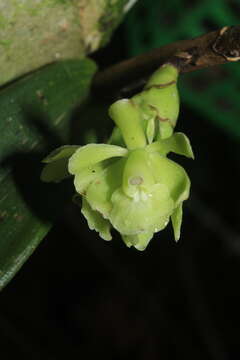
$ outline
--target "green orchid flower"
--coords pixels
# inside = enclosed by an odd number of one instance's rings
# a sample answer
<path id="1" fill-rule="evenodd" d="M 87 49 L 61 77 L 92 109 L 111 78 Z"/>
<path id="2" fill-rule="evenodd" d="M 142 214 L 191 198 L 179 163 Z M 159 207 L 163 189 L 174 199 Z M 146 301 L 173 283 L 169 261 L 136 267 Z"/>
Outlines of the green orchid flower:
<path id="1" fill-rule="evenodd" d="M 187 137 L 181 133 L 175 133 L 166 138 L 157 137 L 156 141 L 149 141 L 149 132 L 144 128 L 139 108 L 132 100 L 123 99 L 114 103 L 109 110 L 110 117 L 114 120 L 118 130 L 112 139 L 119 140 L 119 133 L 124 142 L 123 146 L 112 144 L 90 144 L 80 147 L 61 147 L 51 154 L 44 160 L 47 164 L 42 174 L 42 181 L 61 181 L 65 176 L 73 175 L 75 188 L 78 195 L 74 200 L 78 202 L 81 195 L 82 213 L 86 219 L 90 229 L 96 230 L 103 239 L 111 240 L 111 228 L 117 230 L 121 235 L 123 240 L 128 247 L 133 246 L 139 250 L 144 250 L 155 233 L 165 228 L 171 219 L 173 227 L 175 240 L 179 240 L 182 217 L 182 203 L 189 197 L 190 181 L 184 169 L 178 164 L 167 158 L 168 153 L 173 152 L 193 158 L 191 146 Z M 56 171 L 60 165 L 61 171 Z"/>

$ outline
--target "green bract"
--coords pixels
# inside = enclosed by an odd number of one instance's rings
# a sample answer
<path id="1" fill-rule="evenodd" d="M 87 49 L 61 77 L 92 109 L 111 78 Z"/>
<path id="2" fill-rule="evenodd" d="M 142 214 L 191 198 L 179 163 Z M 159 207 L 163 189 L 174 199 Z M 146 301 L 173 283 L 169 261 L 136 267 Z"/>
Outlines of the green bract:
<path id="1" fill-rule="evenodd" d="M 153 75 L 147 84 L 143 92 L 130 99 L 119 100 L 110 106 L 109 113 L 116 125 L 109 144 L 89 144 L 82 147 L 61 147 L 44 159 L 47 164 L 42 174 L 43 181 L 58 181 L 69 175 L 73 175 L 75 188 L 78 195 L 82 197 L 82 213 L 85 217 L 90 228 L 96 230 L 104 240 L 111 240 L 111 229 L 113 228 L 121 234 L 123 240 L 128 247 L 133 246 L 139 250 L 144 250 L 155 233 L 165 228 L 171 218 L 175 240 L 179 240 L 182 217 L 182 203 L 189 197 L 190 181 L 184 169 L 173 161 L 167 158 L 168 152 L 173 152 L 193 158 L 193 153 L 188 139 L 183 133 L 173 133 L 178 113 L 179 104 L 176 83 L 178 73 L 176 68 L 171 65 L 165 65 Z"/>

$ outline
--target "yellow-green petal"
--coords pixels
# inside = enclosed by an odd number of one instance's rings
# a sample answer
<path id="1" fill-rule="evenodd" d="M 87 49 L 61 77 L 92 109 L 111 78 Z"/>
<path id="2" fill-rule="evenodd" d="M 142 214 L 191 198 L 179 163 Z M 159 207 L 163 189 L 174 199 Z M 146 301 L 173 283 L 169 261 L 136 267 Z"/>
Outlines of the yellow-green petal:
<path id="1" fill-rule="evenodd" d="M 189 140 L 187 136 L 183 133 L 174 133 L 172 136 L 166 139 L 160 139 L 151 144 L 146 147 L 147 152 L 157 152 L 162 155 L 166 156 L 169 152 L 173 152 L 182 155 L 186 156 L 186 157 L 194 159 L 194 156 L 192 148 Z"/>
<path id="2" fill-rule="evenodd" d="M 84 195 L 88 187 L 91 183 L 106 167 L 106 161 L 102 161 L 102 162 L 96 164 L 83 169 L 78 173 L 75 175 L 74 180 L 74 185 L 76 190 L 78 194 Z"/>
<path id="3" fill-rule="evenodd" d="M 107 144 L 89 144 L 80 148 L 73 154 L 69 160 L 69 164 L 68 169 L 71 174 L 76 174 L 85 168 L 96 164 L 104 160 L 114 157 L 121 157 L 126 155 L 128 151 L 124 148 L 119 146 Z"/>
<path id="4" fill-rule="evenodd" d="M 179 240 L 180 236 L 181 227 L 182 221 L 182 203 L 179 204 L 179 205 L 174 211 L 171 217 L 172 224 L 174 232 L 174 236 L 176 243 Z"/>
<path id="5" fill-rule="evenodd" d="M 111 198 L 112 194 L 115 190 L 121 186 L 122 180 L 123 169 L 125 164 L 125 158 L 117 160 L 112 164 L 108 166 L 105 170 L 100 173 L 97 173 L 97 175 L 91 183 L 87 189 L 86 194 L 86 198 L 93 210 L 97 210 L 102 214 L 104 218 L 108 218 L 110 211 L 112 207 Z"/>
<path id="6" fill-rule="evenodd" d="M 140 194 L 139 199 L 133 199 L 123 193 L 122 189 L 117 189 L 113 194 L 111 199 L 113 206 L 110 214 L 109 219 L 115 229 L 116 229 L 123 235 L 134 235 L 146 232 L 153 232 L 161 230 L 167 225 L 169 216 L 171 215 L 174 207 L 174 203 L 170 196 L 167 186 L 162 184 L 154 184 L 149 192 Z"/>
<path id="7" fill-rule="evenodd" d="M 136 249 L 141 251 L 145 250 L 147 246 L 152 238 L 154 234 L 153 232 L 148 232 L 144 233 L 135 235 L 122 235 L 122 238 L 125 243 L 127 246 L 128 247 L 134 246 Z"/>
<path id="8" fill-rule="evenodd" d="M 46 164 L 43 169 L 40 177 L 43 182 L 59 182 L 64 179 L 70 176 L 72 174 L 69 174 L 68 169 L 68 159 L 60 159 L 47 164 Z"/>
<path id="9" fill-rule="evenodd" d="M 175 152 L 175 153 L 186 156 L 186 157 L 194 159 L 194 156 L 192 148 L 189 140 L 187 136 L 183 133 L 178 132 L 180 133 L 175 133 L 171 138 L 164 140 L 167 142 L 168 140 L 169 146 L 169 151 Z"/>
<path id="10" fill-rule="evenodd" d="M 154 178 L 157 183 L 165 184 L 169 188 L 170 195 L 177 206 L 181 202 L 187 199 L 189 195 L 190 185 L 190 181 L 184 169 L 179 165 L 173 161 L 167 158 L 156 153 L 150 153 L 149 156 L 151 167 L 154 171 Z"/>
<path id="11" fill-rule="evenodd" d="M 92 210 L 87 201 L 83 198 L 82 201 L 82 207 L 81 211 L 88 223 L 89 228 L 98 232 L 101 238 L 107 241 L 111 240 L 112 238 L 110 231 L 110 226 L 111 228 L 109 221 L 103 218 L 101 214 L 96 211 Z"/>
<path id="12" fill-rule="evenodd" d="M 155 118 L 153 117 L 147 121 L 146 133 L 148 142 L 150 144 L 152 143 L 155 136 L 156 126 L 155 122 Z"/>
<path id="13" fill-rule="evenodd" d="M 162 121 L 160 118 L 159 121 L 159 138 L 162 139 L 166 139 L 172 136 L 173 132 L 173 127 L 170 121 L 169 120 L 165 121 L 166 120 Z"/>
<path id="14" fill-rule="evenodd" d="M 41 161 L 45 163 L 46 163 L 41 173 L 41 180 L 45 182 L 58 182 L 66 178 L 71 175 L 68 170 L 68 163 L 69 159 L 73 154 L 79 147 L 80 146 L 70 145 L 66 145 L 58 148 L 53 151 L 46 157 Z"/>

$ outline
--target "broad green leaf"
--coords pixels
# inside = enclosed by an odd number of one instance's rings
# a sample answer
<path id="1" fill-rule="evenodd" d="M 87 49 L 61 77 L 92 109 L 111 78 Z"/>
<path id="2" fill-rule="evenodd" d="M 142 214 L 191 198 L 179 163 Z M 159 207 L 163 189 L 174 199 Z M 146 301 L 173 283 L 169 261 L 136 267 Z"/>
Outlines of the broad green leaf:
<path id="1" fill-rule="evenodd" d="M 70 119 L 72 108 L 84 101 L 88 95 L 91 80 L 96 70 L 95 64 L 87 59 L 82 60 L 71 60 L 50 65 L 14 83 L 0 91 L 0 189 L 0 290 L 6 285 L 31 254 L 49 230 L 53 221 L 61 210 L 69 197 L 68 184 L 46 184 L 40 181 L 40 174 L 42 169 L 41 160 L 54 148 L 70 141 L 69 137 L 71 128 Z"/>

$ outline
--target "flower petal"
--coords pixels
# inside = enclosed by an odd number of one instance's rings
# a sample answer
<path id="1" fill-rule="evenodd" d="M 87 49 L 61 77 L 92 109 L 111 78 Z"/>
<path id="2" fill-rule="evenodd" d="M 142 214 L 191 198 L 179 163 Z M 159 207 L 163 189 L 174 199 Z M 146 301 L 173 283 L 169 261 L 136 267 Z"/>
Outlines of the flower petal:
<path id="1" fill-rule="evenodd" d="M 179 165 L 173 161 L 167 158 L 156 153 L 150 153 L 149 156 L 151 166 L 154 170 L 154 176 L 157 183 L 165 184 L 168 188 L 170 192 L 170 195 L 177 205 L 181 202 L 187 199 L 189 195 L 190 185 L 190 181 L 184 169 Z"/>
<path id="2" fill-rule="evenodd" d="M 110 231 L 110 224 L 108 220 L 104 219 L 101 215 L 101 214 L 96 211 L 93 211 L 87 201 L 83 198 L 82 201 L 82 207 L 81 211 L 88 223 L 89 228 L 98 232 L 101 238 L 107 241 L 111 240 L 112 238 Z"/>
<path id="3" fill-rule="evenodd" d="M 153 117 L 147 121 L 146 133 L 148 142 L 150 144 L 152 143 L 155 136 L 156 128 L 155 118 Z"/>
<path id="4" fill-rule="evenodd" d="M 58 182 L 71 175 L 68 171 L 68 163 L 69 159 L 79 147 L 80 146 L 70 145 L 66 145 L 58 148 L 51 152 L 47 157 L 42 160 L 42 162 L 46 163 L 46 164 L 43 169 L 40 177 L 42 181 L 47 182 Z"/>
<path id="5" fill-rule="evenodd" d="M 128 247 L 134 246 L 136 249 L 141 251 L 145 250 L 148 244 L 152 238 L 154 234 L 153 232 L 148 232 L 144 233 L 135 235 L 122 235 L 122 238 L 125 243 Z"/>
<path id="6" fill-rule="evenodd" d="M 68 169 L 71 174 L 76 174 L 85 168 L 94 165 L 99 162 L 113 157 L 121 157 L 126 155 L 128 150 L 119 146 L 106 144 L 88 144 L 78 149 L 70 158 L 69 163 Z"/>
<path id="7" fill-rule="evenodd" d="M 126 160 L 124 157 L 123 159 L 117 160 L 111 165 L 110 165 L 102 172 L 97 174 L 97 175 L 87 189 L 86 194 L 86 198 L 93 210 L 97 210 L 102 214 L 104 218 L 108 218 L 110 211 L 112 207 L 111 198 L 112 194 L 115 190 L 121 186 L 123 170 Z"/>
<path id="8" fill-rule="evenodd" d="M 166 156 L 169 152 L 173 152 L 194 159 L 194 155 L 191 146 L 190 142 L 188 138 L 185 134 L 181 133 L 174 133 L 172 136 L 166 139 L 160 139 L 157 141 L 147 146 L 146 149 L 149 152 L 157 152 L 162 155 Z"/>
<path id="9" fill-rule="evenodd" d="M 180 237 L 180 233 L 182 221 L 182 203 L 179 204 L 179 205 L 174 211 L 171 217 L 172 224 L 174 231 L 174 235 L 176 243 L 178 241 Z"/>
<path id="10" fill-rule="evenodd" d="M 172 136 L 173 132 L 173 127 L 170 121 L 171 120 L 163 120 L 159 119 L 159 136 L 160 140 L 162 139 L 166 139 Z"/>
<path id="11" fill-rule="evenodd" d="M 75 188 L 78 193 L 84 196 L 88 187 L 100 174 L 103 170 L 107 167 L 109 160 L 106 160 L 101 162 L 83 169 L 78 173 L 76 174 L 74 178 L 74 182 Z"/>
<path id="12" fill-rule="evenodd" d="M 170 151 L 174 152 L 178 154 L 186 156 L 186 157 L 194 159 L 194 156 L 193 151 L 191 146 L 190 141 L 187 136 L 183 133 L 182 133 L 178 132 L 180 133 L 175 133 L 172 137 L 164 141 L 169 141 L 169 145 Z"/>
<path id="13" fill-rule="evenodd" d="M 58 182 L 70 176 L 72 174 L 69 174 L 68 169 L 68 158 L 64 159 L 60 159 L 56 161 L 54 161 L 45 165 L 41 173 L 40 179 L 44 182 Z"/>
<path id="14" fill-rule="evenodd" d="M 113 207 L 110 213 L 109 219 L 115 229 L 116 229 L 123 235 L 134 235 L 149 232 L 153 232 L 161 230 L 167 225 L 169 216 L 171 215 L 174 207 L 174 203 L 170 196 L 167 186 L 160 184 L 155 184 L 148 193 L 140 193 L 137 199 L 129 198 L 131 197 L 125 195 L 122 189 L 117 189 L 113 194 L 111 199 Z"/>

